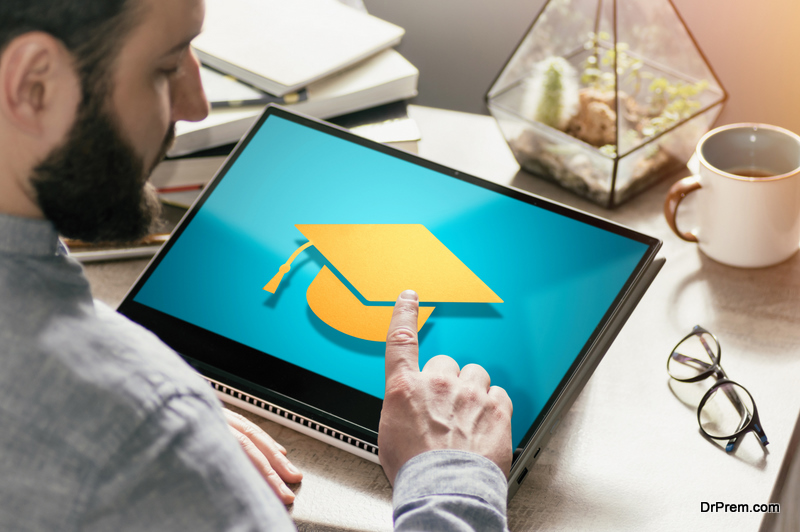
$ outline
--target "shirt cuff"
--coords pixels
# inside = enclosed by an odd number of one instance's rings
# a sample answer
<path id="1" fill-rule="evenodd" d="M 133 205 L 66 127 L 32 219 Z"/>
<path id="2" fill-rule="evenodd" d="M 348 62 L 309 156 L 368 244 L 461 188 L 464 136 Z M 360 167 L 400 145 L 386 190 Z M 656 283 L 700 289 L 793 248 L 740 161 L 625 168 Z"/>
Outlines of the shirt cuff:
<path id="1" fill-rule="evenodd" d="M 434 450 L 415 456 L 403 465 L 396 476 L 393 495 L 393 506 L 396 510 L 419 498 L 444 495 L 469 497 L 483 501 L 505 517 L 507 506 L 507 479 L 499 467 L 486 457 L 471 452 L 455 450 Z"/>

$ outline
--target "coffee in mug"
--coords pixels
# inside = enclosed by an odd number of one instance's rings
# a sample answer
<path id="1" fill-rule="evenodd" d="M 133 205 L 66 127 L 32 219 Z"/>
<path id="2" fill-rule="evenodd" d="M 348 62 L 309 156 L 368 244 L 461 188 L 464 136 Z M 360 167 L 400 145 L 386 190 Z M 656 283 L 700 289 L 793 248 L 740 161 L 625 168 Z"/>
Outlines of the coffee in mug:
<path id="1" fill-rule="evenodd" d="M 700 167 L 698 174 L 683 179 L 675 183 L 669 191 L 664 207 L 665 216 L 672 230 L 682 239 L 697 243 L 705 254 L 716 261 L 733 266 L 753 268 L 772 265 L 786 260 L 800 248 L 800 136 L 782 128 L 763 124 L 734 124 L 715 129 L 707 133 L 698 143 L 696 155 Z M 693 233 L 678 229 L 677 212 L 682 199 L 691 193 L 696 194 L 697 214 L 696 218 L 697 228 Z"/>
<path id="2" fill-rule="evenodd" d="M 774 172 L 769 171 L 758 168 L 746 167 L 737 168 L 731 169 L 726 169 L 727 172 L 738 176 L 745 177 L 759 178 L 772 177 L 776 175 Z"/>

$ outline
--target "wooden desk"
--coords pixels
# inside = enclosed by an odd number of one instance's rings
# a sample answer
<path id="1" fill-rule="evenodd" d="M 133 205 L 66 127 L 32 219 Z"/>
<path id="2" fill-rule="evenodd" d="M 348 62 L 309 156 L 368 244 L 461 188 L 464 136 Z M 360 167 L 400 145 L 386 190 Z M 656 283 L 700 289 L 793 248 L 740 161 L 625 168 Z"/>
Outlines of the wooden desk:
<path id="1" fill-rule="evenodd" d="M 556 433 L 509 506 L 510 530 L 756 530 L 762 517 L 761 513 L 701 513 L 701 503 L 767 504 L 800 407 L 800 254 L 777 266 L 758 270 L 742 270 L 720 265 L 672 234 L 662 216 L 662 201 L 670 184 L 683 175 L 679 173 L 613 212 L 599 208 L 539 179 L 520 173 L 491 117 L 412 106 L 409 113 L 418 121 L 423 137 L 419 147 L 420 155 L 476 175 L 518 187 L 632 227 L 662 239 L 667 262 Z M 380 467 L 260 418 L 257 422 L 283 444 L 305 477 L 290 511 L 300 530 L 391 530 L 391 490 Z M 695 415 L 697 391 L 692 385 L 670 385 L 665 363 L 671 348 L 696 324 L 701 324 L 720 338 L 726 372 L 749 389 L 756 401 L 770 444 L 764 453 L 753 434 L 747 436 L 732 456 L 700 435 Z M 89 265 L 86 270 L 98 298 L 116 306 L 148 261 L 141 260 Z"/>

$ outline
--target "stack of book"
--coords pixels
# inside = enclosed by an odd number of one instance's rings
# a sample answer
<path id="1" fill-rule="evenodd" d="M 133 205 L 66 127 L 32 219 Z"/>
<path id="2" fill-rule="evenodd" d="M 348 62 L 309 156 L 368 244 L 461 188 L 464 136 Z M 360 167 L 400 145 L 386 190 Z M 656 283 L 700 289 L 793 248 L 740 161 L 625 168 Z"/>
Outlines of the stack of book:
<path id="1" fill-rule="evenodd" d="M 339 124 L 363 136 L 414 152 L 420 132 L 405 110 L 405 101 L 417 95 L 418 70 L 394 49 L 405 33 L 402 28 L 335 0 L 207 0 L 204 31 L 193 41 L 193 48 L 202 63 L 201 76 L 211 107 L 210 115 L 201 122 L 177 122 L 176 140 L 167 157 L 154 171 L 150 181 L 160 190 L 164 201 L 186 206 L 199 194 L 198 189 L 211 179 L 235 144 L 246 132 L 267 104 L 273 102 L 292 110 Z"/>

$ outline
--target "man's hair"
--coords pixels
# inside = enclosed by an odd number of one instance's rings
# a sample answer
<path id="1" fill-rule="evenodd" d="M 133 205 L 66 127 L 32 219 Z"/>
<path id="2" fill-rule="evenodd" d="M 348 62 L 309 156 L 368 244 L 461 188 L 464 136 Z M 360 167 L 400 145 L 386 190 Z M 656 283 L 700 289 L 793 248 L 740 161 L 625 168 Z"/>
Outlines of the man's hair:
<path id="1" fill-rule="evenodd" d="M 45 32 L 60 40 L 73 55 L 81 83 L 84 102 L 93 94 L 105 93 L 111 82 L 108 68 L 115 59 L 124 39 L 135 25 L 138 18 L 134 12 L 142 0 L 0 0 L 0 56 L 11 41 L 22 34 L 34 31 Z"/>

